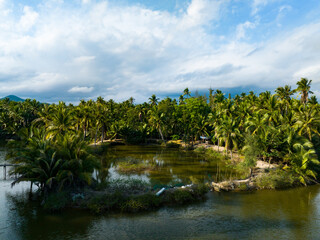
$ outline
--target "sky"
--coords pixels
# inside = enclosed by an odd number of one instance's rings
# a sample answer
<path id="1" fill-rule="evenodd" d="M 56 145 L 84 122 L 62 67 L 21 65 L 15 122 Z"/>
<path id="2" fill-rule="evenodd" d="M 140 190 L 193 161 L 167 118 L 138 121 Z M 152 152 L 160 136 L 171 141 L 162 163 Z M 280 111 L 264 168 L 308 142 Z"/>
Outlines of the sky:
<path id="1" fill-rule="evenodd" d="M 301 77 L 312 79 L 312 89 L 316 96 L 320 97 L 320 0 L 158 0 L 46 0 L 0 0 L 0 97 L 13 94 L 23 98 L 35 98 L 40 101 L 51 103 L 61 100 L 71 103 L 77 103 L 81 99 L 95 99 L 100 96 L 107 100 L 123 101 L 133 96 L 136 103 L 147 101 L 152 94 L 162 97 L 175 97 L 180 95 L 187 86 L 191 92 L 208 92 L 209 88 L 222 89 L 226 92 L 260 91 L 271 90 L 287 84 L 294 87 Z"/>

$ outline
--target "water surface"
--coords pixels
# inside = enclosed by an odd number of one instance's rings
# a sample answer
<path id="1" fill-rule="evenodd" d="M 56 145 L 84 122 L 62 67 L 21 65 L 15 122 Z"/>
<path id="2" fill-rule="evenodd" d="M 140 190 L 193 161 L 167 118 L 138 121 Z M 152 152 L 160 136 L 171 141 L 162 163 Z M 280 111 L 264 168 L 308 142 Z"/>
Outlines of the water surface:
<path id="1" fill-rule="evenodd" d="M 0 180 L 0 239 L 9 240 L 33 240 L 42 239 L 55 240 L 74 239 L 78 240 L 93 239 L 142 239 L 191 239 L 319 239 L 320 233 L 320 186 L 305 187 L 281 191 L 265 191 L 234 193 L 208 193 L 206 201 L 191 205 L 174 208 L 163 208 L 157 211 L 140 214 L 114 214 L 106 216 L 94 216 L 84 211 L 74 210 L 65 211 L 59 214 L 49 214 L 44 212 L 36 205 L 25 202 L 29 184 L 19 184 L 11 189 L 10 180 Z M 184 175 L 174 174 L 183 178 Z M 153 154 L 148 150 L 148 154 Z"/>
<path id="2" fill-rule="evenodd" d="M 104 156 L 103 161 L 104 166 L 108 168 L 108 178 L 140 178 L 149 182 L 153 185 L 160 184 L 181 183 L 185 184 L 196 183 L 202 183 L 212 181 L 217 181 L 228 180 L 232 178 L 236 178 L 238 175 L 236 171 L 227 166 L 224 162 L 217 159 L 211 158 L 201 154 L 197 154 L 192 151 L 186 151 L 175 148 L 165 148 L 157 146 L 115 146 L 107 150 Z M 149 166 L 153 166 L 152 170 L 144 171 L 136 173 L 126 174 L 117 171 L 117 165 L 121 162 L 126 162 L 143 163 Z"/>

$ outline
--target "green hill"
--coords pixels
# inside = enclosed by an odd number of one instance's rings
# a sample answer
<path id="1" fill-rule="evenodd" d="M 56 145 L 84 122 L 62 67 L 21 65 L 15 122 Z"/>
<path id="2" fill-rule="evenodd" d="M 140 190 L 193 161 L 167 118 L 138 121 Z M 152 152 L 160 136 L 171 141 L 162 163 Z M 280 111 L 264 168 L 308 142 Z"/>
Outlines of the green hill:
<path id="1" fill-rule="evenodd" d="M 1 100 L 7 98 L 9 98 L 10 101 L 21 102 L 25 101 L 25 100 L 17 96 L 13 95 L 9 95 L 3 98 L 1 98 Z"/>

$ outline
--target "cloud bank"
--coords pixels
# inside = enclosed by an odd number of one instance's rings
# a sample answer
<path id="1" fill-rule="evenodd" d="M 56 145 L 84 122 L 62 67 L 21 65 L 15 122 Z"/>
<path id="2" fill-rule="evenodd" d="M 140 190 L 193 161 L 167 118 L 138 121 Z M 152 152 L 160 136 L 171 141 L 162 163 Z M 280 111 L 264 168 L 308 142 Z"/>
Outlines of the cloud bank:
<path id="1" fill-rule="evenodd" d="M 56 102 L 60 100 L 74 102 L 99 96 L 120 101 L 133 97 L 139 102 L 145 101 L 154 93 L 160 96 L 173 96 L 181 92 L 187 87 L 192 90 L 204 90 L 210 88 L 227 88 L 251 86 L 262 88 L 274 88 L 287 84 L 294 85 L 300 77 L 312 78 L 315 90 L 320 90 L 320 54 L 320 19 L 315 19 L 286 27 L 278 22 L 275 28 L 269 27 L 275 22 L 265 20 L 262 9 L 278 1 L 255 0 L 247 4 L 244 17 L 238 17 L 237 13 L 242 11 L 235 1 L 227 0 L 194 0 L 185 2 L 184 7 L 174 11 L 152 10 L 136 2 L 128 4 L 111 1 L 76 0 L 68 2 L 54 0 L 42 1 L 37 5 L 27 6 L 22 2 L 18 4 L 8 0 L 0 0 L 0 95 L 15 94 L 22 97 L 29 97 L 48 102 Z M 281 5 L 274 5 L 276 15 L 282 14 L 278 21 L 286 18 L 283 5 L 292 12 L 295 8 L 281 1 Z"/>

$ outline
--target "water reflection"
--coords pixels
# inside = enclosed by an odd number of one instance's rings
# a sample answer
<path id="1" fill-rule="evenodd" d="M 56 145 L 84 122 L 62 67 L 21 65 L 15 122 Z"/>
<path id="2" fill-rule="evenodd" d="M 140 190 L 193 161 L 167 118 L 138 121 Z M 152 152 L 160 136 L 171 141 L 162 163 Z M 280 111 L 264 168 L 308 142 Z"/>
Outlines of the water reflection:
<path id="1" fill-rule="evenodd" d="M 153 184 L 169 184 L 173 182 L 181 182 L 185 184 L 212 181 L 212 180 L 219 181 L 237 177 L 237 173 L 233 170 L 229 168 L 222 162 L 218 160 L 206 159 L 205 156 L 199 155 L 192 152 L 184 151 L 177 149 L 168 149 L 155 146 L 117 146 L 108 149 L 103 158 L 102 163 L 110 165 L 109 177 L 114 178 L 113 174 L 116 172 L 117 164 L 120 162 L 139 162 L 153 167 L 149 170 L 132 174 L 124 174 L 118 173 L 117 177 L 122 177 L 127 176 L 131 177 L 134 175 L 145 177 Z"/>
<path id="2" fill-rule="evenodd" d="M 0 239 L 11 240 L 31 240 L 44 239 L 53 240 L 74 239 L 78 240 L 93 239 L 143 239 L 271 239 L 319 239 L 320 233 L 320 211 L 319 207 L 320 199 L 320 186 L 315 186 L 279 191 L 264 191 L 237 193 L 208 193 L 207 201 L 191 205 L 174 208 L 164 208 L 154 212 L 127 215 L 119 213 L 106 216 L 94 216 L 87 212 L 78 210 L 69 210 L 56 214 L 49 214 L 43 211 L 37 204 L 27 201 L 29 184 L 20 184 L 11 189 L 10 180 L 0 182 Z M 178 163 L 167 161 L 164 152 L 157 155 L 157 159 L 161 161 L 169 176 L 183 179 L 183 174 L 173 168 L 174 164 L 179 165 Z M 157 175 L 150 173 L 149 178 L 158 179 Z"/>
<path id="3" fill-rule="evenodd" d="M 45 213 L 35 206 L 28 204 L 22 204 L 21 199 L 7 198 L 13 206 L 8 217 L 15 219 L 10 226 L 10 232 L 16 234 L 5 239 L 48 239 L 52 240 L 65 239 L 163 239 L 317 239 L 320 233 L 319 228 L 319 211 L 317 205 L 319 198 L 319 186 L 282 191 L 267 191 L 248 193 L 209 193 L 207 202 L 175 208 L 167 208 L 154 212 L 135 215 L 115 214 L 107 216 L 93 216 L 85 212 L 69 210 L 55 215 Z"/>

